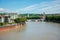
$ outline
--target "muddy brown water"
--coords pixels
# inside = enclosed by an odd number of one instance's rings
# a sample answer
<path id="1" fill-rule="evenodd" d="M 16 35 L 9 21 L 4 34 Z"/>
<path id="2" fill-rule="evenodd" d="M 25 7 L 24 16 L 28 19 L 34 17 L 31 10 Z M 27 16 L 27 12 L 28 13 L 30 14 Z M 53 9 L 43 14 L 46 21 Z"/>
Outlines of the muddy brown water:
<path id="1" fill-rule="evenodd" d="M 0 40 L 60 40 L 60 24 L 56 23 L 48 22 L 26 22 L 26 25 L 25 25 L 21 27 L 16 30 L 10 32 L 6 34 L 5 32 L 5 35 L 0 36 Z"/>

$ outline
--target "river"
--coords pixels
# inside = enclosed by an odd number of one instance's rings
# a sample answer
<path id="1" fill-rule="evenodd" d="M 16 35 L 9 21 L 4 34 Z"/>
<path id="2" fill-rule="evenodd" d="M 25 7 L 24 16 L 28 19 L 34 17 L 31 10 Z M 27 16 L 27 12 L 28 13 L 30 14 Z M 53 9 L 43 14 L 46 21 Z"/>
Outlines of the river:
<path id="1" fill-rule="evenodd" d="M 6 34 L 7 35 L 0 36 L 0 40 L 60 40 L 60 24 L 56 23 L 48 22 L 26 22 L 26 25 L 25 25 L 18 29 L 14 31 L 12 31 Z"/>

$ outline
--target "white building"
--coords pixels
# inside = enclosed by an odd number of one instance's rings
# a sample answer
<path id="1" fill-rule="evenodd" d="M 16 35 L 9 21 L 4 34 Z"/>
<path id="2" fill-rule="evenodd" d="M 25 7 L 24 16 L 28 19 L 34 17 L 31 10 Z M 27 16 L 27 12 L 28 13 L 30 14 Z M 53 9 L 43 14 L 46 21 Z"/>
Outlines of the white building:
<path id="1" fill-rule="evenodd" d="M 0 15 L 0 22 L 3 22 L 1 23 L 6 22 L 10 22 L 10 17 L 5 15 Z"/>
<path id="2" fill-rule="evenodd" d="M 10 17 L 10 22 L 14 22 L 14 19 L 18 18 L 18 14 L 16 13 L 8 13 L 8 14 Z"/>
<path id="3" fill-rule="evenodd" d="M 14 22 L 14 19 L 18 18 L 18 14 L 16 13 L 8 13 L 5 15 L 0 15 L 0 22 L 9 22 L 10 23 Z"/>

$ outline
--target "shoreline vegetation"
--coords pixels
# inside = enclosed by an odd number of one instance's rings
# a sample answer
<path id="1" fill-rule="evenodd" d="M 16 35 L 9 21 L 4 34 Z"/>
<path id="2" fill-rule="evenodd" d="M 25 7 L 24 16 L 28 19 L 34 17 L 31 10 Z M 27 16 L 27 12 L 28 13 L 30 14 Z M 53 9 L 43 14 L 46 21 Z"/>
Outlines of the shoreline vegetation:
<path id="1" fill-rule="evenodd" d="M 60 15 L 56 16 L 50 15 L 52 16 L 46 16 L 45 21 L 49 22 L 53 22 L 60 23 Z"/>

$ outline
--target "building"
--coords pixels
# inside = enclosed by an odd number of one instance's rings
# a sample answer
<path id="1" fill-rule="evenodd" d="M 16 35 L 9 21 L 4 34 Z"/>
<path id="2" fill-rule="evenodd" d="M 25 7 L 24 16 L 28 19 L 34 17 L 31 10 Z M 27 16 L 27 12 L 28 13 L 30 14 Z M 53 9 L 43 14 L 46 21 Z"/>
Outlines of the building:
<path id="1" fill-rule="evenodd" d="M 15 19 L 18 18 L 18 14 L 16 13 L 8 13 L 8 15 L 9 15 L 11 19 Z"/>
<path id="2" fill-rule="evenodd" d="M 10 21 L 11 23 L 14 22 L 14 19 L 18 18 L 18 14 L 16 13 L 8 13 L 8 14 L 10 17 Z"/>
<path id="3" fill-rule="evenodd" d="M 11 23 L 14 22 L 14 19 L 18 18 L 18 14 L 16 13 L 8 13 L 4 15 L 0 15 L 0 22 L 7 22 Z"/>
<path id="4" fill-rule="evenodd" d="M 4 15 L 0 15 L 0 22 L 3 22 L 1 23 L 6 22 L 10 22 L 10 16 Z"/>

